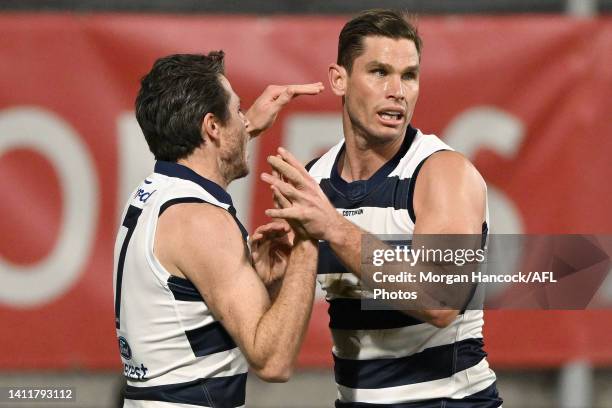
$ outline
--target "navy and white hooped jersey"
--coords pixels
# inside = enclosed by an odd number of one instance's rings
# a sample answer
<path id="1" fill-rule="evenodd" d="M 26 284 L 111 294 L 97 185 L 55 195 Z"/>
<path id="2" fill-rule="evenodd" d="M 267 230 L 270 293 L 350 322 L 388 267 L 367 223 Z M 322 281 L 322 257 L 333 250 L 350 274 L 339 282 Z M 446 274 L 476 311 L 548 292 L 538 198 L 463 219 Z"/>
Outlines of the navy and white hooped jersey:
<path id="1" fill-rule="evenodd" d="M 495 388 L 496 377 L 487 362 L 482 339 L 483 314 L 482 310 L 465 310 L 447 327 L 441 329 L 397 311 L 379 310 L 361 310 L 362 289 L 358 278 L 346 270 L 326 242 L 319 242 L 318 280 L 326 294 L 329 303 L 330 327 L 334 343 L 333 350 L 335 377 L 338 388 L 337 407 L 457 407 L 476 406 L 468 400 L 484 402 L 480 407 L 498 407 L 501 403 Z M 434 135 L 426 135 L 409 126 L 404 141 L 398 153 L 368 180 L 347 182 L 340 177 L 338 170 L 338 160 L 344 149 L 344 141 L 340 142 L 321 157 L 308 165 L 310 173 L 339 212 L 346 218 L 367 231 L 376 234 L 414 234 L 415 219 L 412 200 L 416 176 L 424 161 L 435 152 L 452 149 Z"/>
<path id="2" fill-rule="evenodd" d="M 171 275 L 156 258 L 153 251 L 158 217 L 170 206 L 181 203 L 208 203 L 227 210 L 236 218 L 230 195 L 217 184 L 202 177 L 190 169 L 177 163 L 157 162 L 153 173 L 140 184 L 125 208 L 115 245 L 115 259 L 114 282 L 116 331 L 127 384 L 124 407 L 160 408 L 165 407 L 240 407 L 245 405 L 245 389 L 248 366 L 245 358 L 223 326 L 214 317 L 195 286 L 188 280 Z M 236 220 L 246 242 L 247 234 L 240 222 Z"/>

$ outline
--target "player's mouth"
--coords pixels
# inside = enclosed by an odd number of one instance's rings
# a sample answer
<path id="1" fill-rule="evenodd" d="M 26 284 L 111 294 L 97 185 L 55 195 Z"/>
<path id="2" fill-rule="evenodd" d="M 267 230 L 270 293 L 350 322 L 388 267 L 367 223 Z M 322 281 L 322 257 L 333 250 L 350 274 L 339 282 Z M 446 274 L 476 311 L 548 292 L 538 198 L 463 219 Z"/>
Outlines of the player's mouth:
<path id="1" fill-rule="evenodd" d="M 402 124 L 404 119 L 405 114 L 404 110 L 397 108 L 391 109 L 384 109 L 377 112 L 377 115 L 381 123 L 386 126 L 397 126 Z"/>

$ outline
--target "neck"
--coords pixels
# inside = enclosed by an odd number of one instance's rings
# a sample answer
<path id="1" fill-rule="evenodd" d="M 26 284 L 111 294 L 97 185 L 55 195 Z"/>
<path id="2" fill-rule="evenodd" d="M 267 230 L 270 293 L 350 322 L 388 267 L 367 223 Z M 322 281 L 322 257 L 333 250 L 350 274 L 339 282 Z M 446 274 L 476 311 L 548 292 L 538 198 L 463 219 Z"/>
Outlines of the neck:
<path id="1" fill-rule="evenodd" d="M 382 141 L 374 140 L 362 130 L 355 128 L 349 120 L 344 120 L 343 124 L 345 139 L 345 148 L 343 156 L 339 159 L 339 172 L 341 177 L 348 182 L 359 180 L 367 180 L 374 174 L 399 151 L 404 140 L 404 136 L 389 140 Z"/>
<path id="2" fill-rule="evenodd" d="M 212 181 L 220 186 L 225 190 L 227 189 L 228 181 L 224 178 L 219 169 L 217 162 L 203 154 L 202 149 L 198 148 L 190 155 L 186 158 L 180 159 L 176 162 L 189 168 L 201 176 Z"/>

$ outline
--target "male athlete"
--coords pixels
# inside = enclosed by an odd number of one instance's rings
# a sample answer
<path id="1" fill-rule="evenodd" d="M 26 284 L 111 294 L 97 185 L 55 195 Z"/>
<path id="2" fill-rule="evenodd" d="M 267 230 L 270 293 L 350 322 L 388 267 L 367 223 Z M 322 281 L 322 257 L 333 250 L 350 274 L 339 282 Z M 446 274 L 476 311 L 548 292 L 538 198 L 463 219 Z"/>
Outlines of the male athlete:
<path id="1" fill-rule="evenodd" d="M 496 388 L 496 379 L 487 362 L 482 339 L 483 314 L 482 310 L 362 310 L 360 298 L 364 292 L 361 283 L 361 238 L 364 231 L 380 234 L 486 234 L 488 220 L 485 183 L 471 163 L 435 136 L 424 134 L 410 125 L 419 92 L 419 71 L 422 42 L 415 28 L 401 15 L 393 11 L 374 10 L 363 13 L 347 23 L 340 33 L 337 62 L 329 66 L 329 79 L 332 91 L 341 98 L 344 140 L 308 165 L 309 173 L 287 150 L 279 149 L 280 157 L 269 157 L 269 163 L 284 179 L 264 173 L 262 179 L 271 184 L 278 208 L 266 211 L 267 215 L 286 219 L 320 241 L 318 276 L 329 302 L 330 326 L 334 343 L 335 377 L 339 392 L 336 407 L 452 408 L 467 407 L 491 408 L 502 406 Z"/>
<path id="2" fill-rule="evenodd" d="M 207 55 L 173 55 L 157 60 L 142 82 L 136 102 L 136 115 L 150 149 L 157 160 L 154 171 L 137 188 L 125 208 L 115 247 L 115 321 L 121 356 L 128 382 L 125 394 L 125 407 L 244 407 L 247 367 L 266 381 L 287 381 L 301 343 L 310 313 L 313 297 L 317 254 L 316 241 L 297 233 L 292 246 L 272 246 L 265 230 L 258 230 L 265 237 L 253 243 L 253 264 L 247 244 L 247 233 L 238 220 L 226 187 L 231 181 L 248 174 L 246 151 L 248 140 L 271 125 L 282 106 L 299 94 L 317 94 L 323 89 L 321 84 L 268 87 L 245 115 L 241 112 L 239 99 L 224 74 L 223 52 L 212 52 Z"/>

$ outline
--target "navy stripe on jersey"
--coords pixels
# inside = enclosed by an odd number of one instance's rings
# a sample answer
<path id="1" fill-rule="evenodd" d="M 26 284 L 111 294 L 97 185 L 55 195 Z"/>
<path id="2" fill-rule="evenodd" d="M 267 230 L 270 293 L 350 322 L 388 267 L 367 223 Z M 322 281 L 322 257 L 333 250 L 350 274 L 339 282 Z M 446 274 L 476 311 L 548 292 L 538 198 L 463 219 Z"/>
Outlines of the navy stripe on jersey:
<path id="1" fill-rule="evenodd" d="M 118 261 L 116 281 L 115 310 L 115 316 L 116 328 L 120 330 L 121 295 L 122 291 L 122 282 L 126 255 L 131 237 L 136 227 L 137 222 L 142 212 L 142 208 L 140 208 L 130 205 L 123 221 L 122 226 L 128 229 L 121 248 Z"/>
<path id="2" fill-rule="evenodd" d="M 318 245 L 319 251 L 317 270 L 317 274 L 344 273 L 348 273 L 348 271 L 334 252 L 331 248 L 329 242 L 325 241 L 319 241 Z"/>
<path id="3" fill-rule="evenodd" d="M 486 247 L 486 243 L 489 230 L 488 229 L 488 225 L 486 221 L 484 221 L 482 225 L 482 232 L 481 249 L 483 249 Z"/>
<path id="4" fill-rule="evenodd" d="M 166 209 L 173 205 L 184 203 L 203 203 L 207 202 L 200 198 L 194 197 L 179 197 L 181 198 L 177 198 L 169 200 L 162 205 L 160 206 L 159 215 L 160 217 Z"/>
<path id="5" fill-rule="evenodd" d="M 238 218 L 236 209 L 232 206 L 228 207 L 228 212 L 231 214 L 239 228 L 241 232 L 243 240 L 246 242 L 248 239 L 248 232 Z"/>
<path id="6" fill-rule="evenodd" d="M 133 400 L 142 400 L 159 401 L 188 404 L 205 407 L 226 408 L 232 408 L 244 405 L 245 401 L 247 373 L 232 376 L 201 379 L 183 383 L 144 387 L 127 386 L 125 390 L 125 398 Z"/>
<path id="7" fill-rule="evenodd" d="M 398 210 L 408 208 L 408 202 L 404 199 L 408 194 L 410 183 L 410 179 L 400 179 L 397 175 L 383 179 L 376 187 L 367 187 L 363 181 L 356 181 L 348 184 L 352 185 L 345 189 L 347 193 L 346 195 L 336 188 L 330 179 L 324 179 L 320 181 L 320 187 L 330 201 L 336 208 L 349 209 L 364 207 L 386 208 L 391 207 Z"/>
<path id="8" fill-rule="evenodd" d="M 336 399 L 335 408 L 497 408 L 501 406 L 503 401 L 499 396 L 495 382 L 493 384 L 481 391 L 465 397 L 461 400 L 455 399 L 445 398 L 408 403 L 379 404 L 373 403 L 349 402 L 343 402 Z"/>
<path id="9" fill-rule="evenodd" d="M 319 254 L 317 268 L 317 274 L 326 274 L 349 273 L 344 265 L 337 256 L 327 241 L 319 241 L 318 246 L 319 250 Z M 404 247 L 405 246 L 410 248 L 412 240 L 387 240 L 383 241 L 389 245 Z"/>
<path id="10" fill-rule="evenodd" d="M 362 310 L 361 299 L 356 299 L 338 298 L 329 301 L 329 309 L 330 321 L 329 326 L 331 329 L 352 330 L 376 330 L 397 328 L 415 325 L 425 323 L 417 319 L 399 311 L 391 310 Z"/>
<path id="11" fill-rule="evenodd" d="M 200 357 L 224 351 L 231 350 L 237 346 L 220 322 L 216 321 L 199 328 L 185 331 L 186 336 L 195 355 L 195 356 Z"/>
<path id="12" fill-rule="evenodd" d="M 307 171 L 311 171 L 310 170 L 312 167 L 321 157 L 320 156 L 318 157 L 313 159 L 304 166 Z"/>
<path id="13" fill-rule="evenodd" d="M 483 349 L 483 339 L 472 338 L 445 345 L 427 348 L 421 352 L 409 356 L 398 358 L 362 360 L 344 359 L 334 355 L 335 367 L 335 379 L 338 384 L 352 388 L 367 389 L 374 389 L 408 385 L 447 378 L 459 372 L 478 364 L 486 355 Z"/>
<path id="14" fill-rule="evenodd" d="M 233 205 L 231 197 L 223 188 L 214 182 L 203 177 L 188 167 L 173 162 L 157 161 L 154 168 L 155 173 L 162 174 L 171 177 L 179 178 L 191 181 L 199 185 L 219 201 L 225 204 Z"/>
<path id="15" fill-rule="evenodd" d="M 189 280 L 175 276 L 171 276 L 167 281 L 168 286 L 174 296 L 175 300 L 184 301 L 203 302 L 204 300 L 201 295 L 197 289 Z"/>

